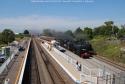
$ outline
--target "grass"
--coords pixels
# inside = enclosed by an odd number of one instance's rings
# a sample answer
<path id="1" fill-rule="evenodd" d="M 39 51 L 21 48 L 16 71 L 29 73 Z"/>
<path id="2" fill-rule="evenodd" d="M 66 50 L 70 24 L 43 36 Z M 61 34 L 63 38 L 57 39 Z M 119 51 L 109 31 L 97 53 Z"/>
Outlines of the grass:
<path id="1" fill-rule="evenodd" d="M 125 57 L 123 57 L 121 56 L 121 52 L 120 49 L 122 45 L 123 47 L 123 44 L 114 42 L 119 40 L 111 40 L 113 39 L 108 40 L 109 37 L 101 36 L 95 36 L 97 37 L 93 37 L 95 38 L 91 40 L 91 43 L 94 49 L 97 53 L 99 55 L 107 58 L 113 61 L 124 63 L 125 63 Z"/>

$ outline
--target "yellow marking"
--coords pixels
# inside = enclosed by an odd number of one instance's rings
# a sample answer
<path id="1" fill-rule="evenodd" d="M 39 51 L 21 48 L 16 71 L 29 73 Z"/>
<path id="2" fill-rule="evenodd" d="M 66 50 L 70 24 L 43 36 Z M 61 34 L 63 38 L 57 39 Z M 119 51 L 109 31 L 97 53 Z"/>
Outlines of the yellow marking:
<path id="1" fill-rule="evenodd" d="M 24 58 L 21 63 L 21 66 L 17 75 L 16 80 L 14 84 L 18 84 L 19 77 L 22 69 L 25 58 Z M 27 52 L 28 48 L 27 49 L 25 52 Z M 28 44 L 28 46 L 29 46 L 29 45 Z"/>
<path id="2" fill-rule="evenodd" d="M 22 60 L 21 65 L 21 66 L 17 75 L 16 80 L 14 84 L 18 84 L 17 83 L 19 79 L 20 74 L 22 69 L 24 60 Z"/>

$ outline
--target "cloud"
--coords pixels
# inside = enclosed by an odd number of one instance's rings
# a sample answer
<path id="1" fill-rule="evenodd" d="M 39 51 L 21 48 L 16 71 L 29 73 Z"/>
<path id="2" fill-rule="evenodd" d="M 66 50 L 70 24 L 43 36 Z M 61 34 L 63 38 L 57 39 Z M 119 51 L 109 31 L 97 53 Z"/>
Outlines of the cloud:
<path id="1" fill-rule="evenodd" d="M 58 30 L 65 30 L 69 29 L 73 30 L 78 27 L 83 27 L 87 26 L 92 27 L 97 26 L 104 23 L 102 22 L 105 20 L 85 20 L 77 18 L 71 17 L 64 17 L 48 16 L 44 16 L 33 15 L 29 16 L 22 16 L 18 17 L 4 18 L 0 18 L 0 30 L 2 26 L 3 29 L 3 27 L 8 28 L 8 27 L 13 29 L 18 32 L 24 29 L 34 30 L 38 31 L 42 31 L 43 29 L 48 28 Z"/>

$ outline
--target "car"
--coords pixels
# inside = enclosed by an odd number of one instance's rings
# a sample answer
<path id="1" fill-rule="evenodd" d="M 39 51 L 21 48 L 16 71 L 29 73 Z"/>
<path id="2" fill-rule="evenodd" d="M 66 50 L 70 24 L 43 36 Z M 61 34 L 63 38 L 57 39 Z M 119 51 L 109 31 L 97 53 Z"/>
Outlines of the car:
<path id="1" fill-rule="evenodd" d="M 53 45 L 55 48 L 62 52 L 63 52 L 67 51 L 62 47 L 61 47 L 59 42 L 56 41 Z"/>
<path id="2" fill-rule="evenodd" d="M 6 57 L 4 56 L 0 56 L 0 63 L 3 63 L 6 59 Z"/>
<path id="3" fill-rule="evenodd" d="M 66 51 L 63 47 L 59 46 L 57 46 L 57 49 L 62 52 L 66 52 Z"/>
<path id="4" fill-rule="evenodd" d="M 60 43 L 59 42 L 55 42 L 54 44 L 53 42 L 54 47 L 56 47 L 60 46 Z"/>
<path id="5" fill-rule="evenodd" d="M 24 47 L 20 46 L 18 50 L 20 51 L 24 51 L 26 49 Z"/>

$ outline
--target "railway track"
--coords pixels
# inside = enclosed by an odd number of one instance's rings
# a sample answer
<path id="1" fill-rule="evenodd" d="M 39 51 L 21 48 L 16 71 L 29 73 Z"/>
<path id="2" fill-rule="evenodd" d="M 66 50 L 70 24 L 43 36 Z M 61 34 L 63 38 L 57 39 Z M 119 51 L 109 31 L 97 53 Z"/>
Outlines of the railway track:
<path id="1" fill-rule="evenodd" d="M 34 50 L 35 52 L 34 48 L 33 43 L 32 41 L 30 47 L 27 60 L 26 65 L 25 72 L 24 73 L 23 80 L 22 84 L 40 84 L 40 78 L 39 74 L 38 67 L 35 54 Z"/>
<path id="2" fill-rule="evenodd" d="M 37 40 L 36 42 L 37 46 L 39 51 L 40 51 L 41 57 L 42 57 L 47 68 L 51 78 L 53 82 L 53 84 L 65 84 L 65 82 L 62 77 L 61 77 L 59 73 L 52 63 L 49 59 L 47 55 L 45 54 L 47 53 L 44 53 L 41 47 L 39 42 Z"/>
<path id="3" fill-rule="evenodd" d="M 125 66 L 122 65 L 112 61 L 100 56 L 95 56 L 96 59 L 108 64 L 117 68 L 123 71 L 125 71 Z"/>
<path id="4" fill-rule="evenodd" d="M 40 79 L 39 75 L 38 66 L 36 61 L 36 57 L 34 52 L 31 52 L 31 56 L 32 55 L 30 59 L 31 61 L 31 65 L 33 65 L 29 67 L 31 67 L 31 75 L 30 73 L 31 79 L 30 84 L 40 84 Z M 32 47 L 33 51 L 34 51 L 33 45 Z M 36 77 L 35 79 L 33 78 Z"/>
<path id="5" fill-rule="evenodd" d="M 38 48 L 36 43 L 35 39 L 33 39 L 33 43 L 34 47 L 35 51 L 34 49 L 36 58 L 39 74 L 40 78 L 40 84 L 54 84 L 52 79 L 50 75 L 46 65 L 44 61 Z"/>
<path id="6" fill-rule="evenodd" d="M 40 45 L 39 44 L 39 43 L 34 37 L 31 42 L 30 48 L 27 61 L 25 70 L 22 84 L 65 84 L 65 82 L 64 82 L 62 77 L 60 75 L 52 63 L 47 56 L 43 51 Z"/>

